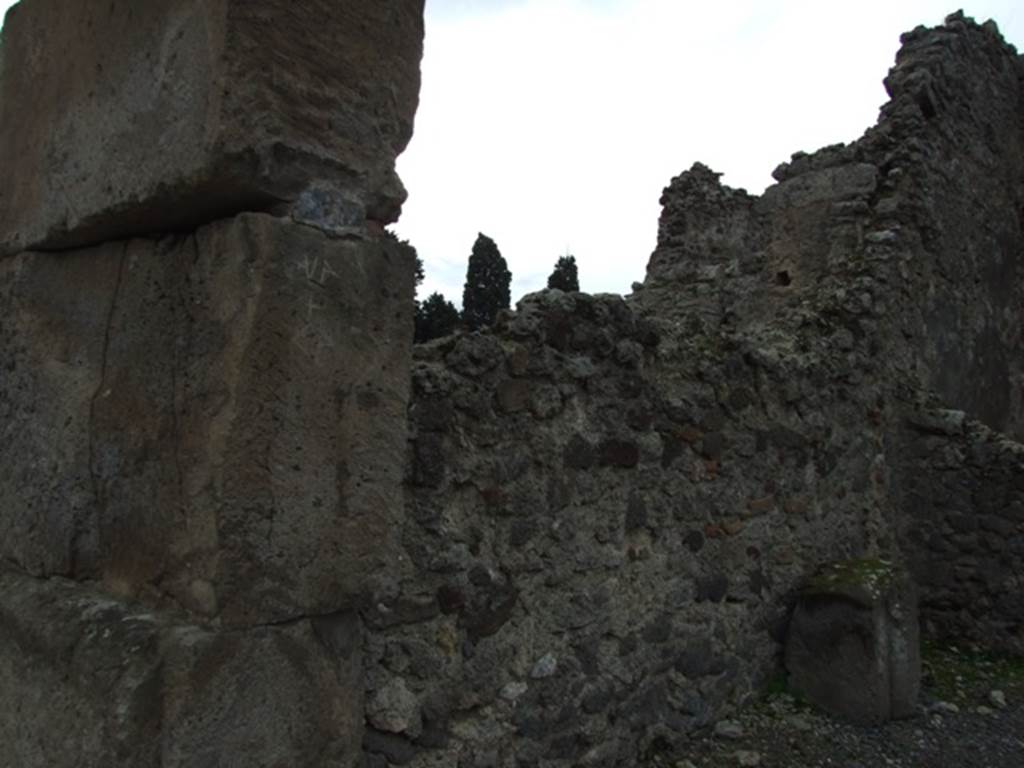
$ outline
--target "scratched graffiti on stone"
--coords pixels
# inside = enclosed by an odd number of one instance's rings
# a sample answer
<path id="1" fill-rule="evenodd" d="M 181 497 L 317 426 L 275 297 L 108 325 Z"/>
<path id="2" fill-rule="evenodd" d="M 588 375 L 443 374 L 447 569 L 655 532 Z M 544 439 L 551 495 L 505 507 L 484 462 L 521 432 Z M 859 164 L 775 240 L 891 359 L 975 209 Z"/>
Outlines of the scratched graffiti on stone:
<path id="1" fill-rule="evenodd" d="M 305 254 L 301 259 L 297 259 L 289 266 L 288 273 L 292 282 L 299 284 L 296 293 L 302 324 L 296 331 L 291 342 L 315 361 L 323 351 L 334 350 L 339 342 L 332 328 L 330 315 L 331 299 L 330 287 L 340 276 L 327 257 Z"/>

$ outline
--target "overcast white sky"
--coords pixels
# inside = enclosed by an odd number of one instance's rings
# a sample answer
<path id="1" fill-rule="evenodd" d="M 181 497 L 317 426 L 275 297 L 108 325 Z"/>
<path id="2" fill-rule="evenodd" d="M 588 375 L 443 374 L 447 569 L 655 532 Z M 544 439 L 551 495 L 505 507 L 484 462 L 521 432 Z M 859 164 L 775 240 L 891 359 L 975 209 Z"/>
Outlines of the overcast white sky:
<path id="1" fill-rule="evenodd" d="M 494 238 L 513 271 L 513 300 L 544 285 L 557 257 L 568 250 L 577 257 L 583 290 L 628 293 L 632 282 L 642 279 L 656 236 L 659 195 L 670 179 L 699 159 L 724 175 L 725 183 L 759 193 L 770 181 L 771 170 L 794 152 L 856 139 L 873 122 L 886 98 L 881 82 L 894 59 L 900 33 L 920 24 L 938 25 L 958 0 L 863 0 L 855 5 L 834 0 L 721 0 L 715 4 L 672 0 L 427 0 L 427 33 L 421 101 L 414 138 L 398 165 L 410 195 L 397 231 L 416 246 L 427 267 L 421 297 L 437 289 L 460 305 L 467 257 L 478 231 Z M 994 17 L 1010 43 L 1024 44 L 1024 4 L 1017 0 L 977 0 L 964 10 L 980 21 Z"/>
<path id="2" fill-rule="evenodd" d="M 421 103 L 414 138 L 398 165 L 410 195 L 397 231 L 416 246 L 427 267 L 421 297 L 437 289 L 459 305 L 468 255 L 478 230 L 494 238 L 513 271 L 513 301 L 545 284 L 555 260 L 568 249 L 577 257 L 583 291 L 625 293 L 642 277 L 656 238 L 660 194 L 671 178 L 700 160 L 723 174 L 725 183 L 759 193 L 771 181 L 770 172 L 794 152 L 856 139 L 875 121 L 886 96 L 881 82 L 895 58 L 899 35 L 921 23 L 936 25 L 956 6 L 956 0 L 867 0 L 854 4 L 824 0 L 725 0 L 715 3 L 656 0 L 427 0 L 427 34 Z M 1008 41 L 1024 43 L 1024 4 L 1017 0 L 981 0 L 964 9 L 980 21 L 995 17 Z"/>

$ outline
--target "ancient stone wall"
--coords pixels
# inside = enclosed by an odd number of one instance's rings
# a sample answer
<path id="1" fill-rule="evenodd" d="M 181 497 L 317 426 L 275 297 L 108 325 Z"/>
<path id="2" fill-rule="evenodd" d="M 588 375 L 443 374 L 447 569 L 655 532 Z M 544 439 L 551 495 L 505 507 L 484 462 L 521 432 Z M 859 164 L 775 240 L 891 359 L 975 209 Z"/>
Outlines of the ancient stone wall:
<path id="1" fill-rule="evenodd" d="M 402 572 L 399 529 L 412 328 L 414 256 L 380 227 L 395 217 L 403 196 L 393 163 L 409 137 L 417 98 L 423 0 L 360 3 L 192 2 L 126 3 L 25 0 L 13 8 L 4 26 L 0 91 L 0 159 L 6 182 L 0 198 L 0 415 L 0 738 L 6 760 L 17 766 L 357 766 L 363 762 L 362 623 L 358 613 L 382 573 Z"/>
<path id="2" fill-rule="evenodd" d="M 409 499 L 403 541 L 418 574 L 370 619 L 368 719 L 371 752 L 413 758 L 412 765 L 487 764 L 618 765 L 708 724 L 759 689 L 774 672 L 792 592 L 810 564 L 866 552 L 885 528 L 877 510 L 885 503 L 884 438 L 864 415 L 876 406 L 873 395 L 843 381 L 864 374 L 870 359 L 851 350 L 783 359 L 767 349 L 715 333 L 678 332 L 645 318 L 619 297 L 548 292 L 529 298 L 490 333 L 460 336 L 420 348 L 414 366 Z M 395 691 L 403 691 L 403 715 L 393 719 Z"/>
<path id="3" fill-rule="evenodd" d="M 935 409 L 916 413 L 908 423 L 901 452 L 901 530 L 902 548 L 923 589 L 926 630 L 931 637 L 970 640 L 993 649 L 1024 655 L 1024 450 L 1024 446 L 976 421 L 967 420 L 963 411 Z"/>
<path id="4" fill-rule="evenodd" d="M 910 32 L 887 83 L 892 99 L 861 141 L 796 156 L 776 171 L 778 182 L 759 197 L 722 186 L 713 172 L 699 163 L 669 185 L 646 281 L 628 298 L 547 292 L 528 297 L 489 332 L 456 336 L 419 348 L 414 368 L 404 545 L 417 570 L 367 617 L 368 752 L 381 765 L 628 765 L 646 750 L 679 740 L 729 711 L 780 670 L 780 643 L 795 590 L 807 574 L 825 561 L 850 556 L 906 560 L 921 586 L 926 627 L 1019 650 L 1024 618 L 1016 593 L 1020 571 L 1020 412 L 1024 270 L 1021 59 L 994 31 L 955 14 L 940 28 Z M 988 438 L 922 435 L 907 426 L 926 409 L 958 408 L 995 429 Z"/>
<path id="5" fill-rule="evenodd" d="M 883 107 L 879 123 L 853 144 L 827 147 L 811 155 L 800 153 L 774 171 L 778 181 L 759 198 L 715 184 L 711 171 L 699 165 L 676 179 L 666 191 L 658 245 L 637 301 L 656 313 L 703 318 L 705 325 L 748 328 L 804 322 L 807 309 L 829 317 L 845 316 L 856 337 L 872 337 L 888 351 L 881 359 L 887 377 L 900 378 L 978 416 L 992 428 L 1022 438 L 1022 365 L 1019 353 L 1024 330 L 1019 309 L 1024 287 L 1021 247 L 1024 239 L 1024 66 L 1015 50 L 1003 42 L 993 24 L 980 26 L 955 14 L 941 27 L 908 32 L 886 84 L 892 99 Z"/>
<path id="6" fill-rule="evenodd" d="M 1024 649 L 1024 604 L 1019 599 L 1024 531 L 1024 315 L 1024 63 L 993 28 L 958 16 L 905 35 L 879 123 L 859 141 L 792 157 L 761 197 L 728 188 L 699 163 L 669 184 L 646 280 L 627 298 L 546 291 L 529 297 L 488 331 L 452 336 L 411 351 L 412 256 L 380 227 L 395 217 L 403 195 L 392 164 L 412 130 L 422 32 L 422 0 L 342 3 L 222 2 L 109 3 L 24 0 L 9 15 L 0 56 L 0 161 L 11 180 L 0 195 L 0 415 L 0 744 L 22 766 L 190 765 L 461 766 L 622 766 L 711 724 L 779 674 L 787 618 L 804 577 L 822 563 L 856 556 L 905 562 L 920 585 L 926 630 Z"/>
<path id="7" fill-rule="evenodd" d="M 1024 288 L 1024 60 L 1001 41 L 993 23 L 979 27 L 959 16 L 951 16 L 942 28 L 909 32 L 886 84 L 892 97 L 874 134 L 869 134 L 888 179 L 873 212 L 880 231 L 890 233 L 889 253 L 902 259 L 900 294 L 890 297 L 906 349 L 917 358 L 909 370 L 923 388 L 933 391 L 950 407 L 958 408 L 1018 441 L 1024 440 L 1024 316 L 1020 312 Z"/>
<path id="8" fill-rule="evenodd" d="M 697 167 L 673 181 L 665 196 L 659 244 L 636 302 L 659 316 L 675 316 L 696 328 L 713 327 L 760 339 L 766 348 L 788 332 L 831 335 L 834 344 L 865 352 L 871 361 L 860 380 L 849 380 L 863 391 L 877 389 L 879 408 L 869 418 L 883 420 L 898 537 L 927 518 L 927 509 L 918 509 L 915 488 L 943 486 L 948 477 L 904 457 L 922 449 L 906 436 L 906 422 L 916 420 L 921 409 L 962 411 L 1012 442 L 1021 442 L 1024 279 L 1024 67 L 1015 50 L 1003 42 L 993 24 L 980 25 L 955 13 L 940 27 L 909 32 L 886 83 L 891 96 L 878 123 L 857 142 L 798 155 L 775 171 L 779 182 L 758 198 L 719 186 L 708 169 Z M 1000 645 L 1020 646 L 1024 615 L 1004 599 L 993 602 L 986 583 L 1013 581 L 1015 559 L 1003 550 L 995 560 L 964 558 L 960 565 L 959 607 L 971 606 L 958 623 L 947 609 L 935 624 L 962 635 L 997 626 Z M 1010 505 L 977 501 L 976 514 L 1000 516 L 1010 537 L 1021 528 Z M 936 603 L 927 596 L 928 575 L 917 544 L 903 540 L 903 553 L 920 567 L 915 575 L 926 585 L 925 613 Z M 1007 480 L 1024 469 L 1005 458 L 1000 464 Z M 801 341 L 784 347 L 782 353 L 808 346 Z"/>

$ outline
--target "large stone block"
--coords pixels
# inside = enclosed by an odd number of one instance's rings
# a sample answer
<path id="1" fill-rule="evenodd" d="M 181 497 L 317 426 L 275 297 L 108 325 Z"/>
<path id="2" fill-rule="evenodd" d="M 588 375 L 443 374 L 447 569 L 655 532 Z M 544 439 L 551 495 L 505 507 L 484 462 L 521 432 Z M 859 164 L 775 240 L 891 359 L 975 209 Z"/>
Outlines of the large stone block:
<path id="1" fill-rule="evenodd" d="M 246 214 L 182 236 L 121 242 L 63 254 L 26 253 L 0 262 L 0 357 L 6 366 L 0 385 L 0 555 L 35 575 L 102 579 L 116 594 L 167 601 L 231 624 L 261 623 L 335 611 L 363 594 L 371 577 L 395 563 L 411 350 L 413 274 L 411 254 L 389 239 L 332 239 L 318 230 L 260 214 Z"/>
<path id="2" fill-rule="evenodd" d="M 185 624 L 111 599 L 65 579 L 42 580 L 0 571 L 0 763 L 21 768 L 151 768 L 322 766 L 345 768 L 359 764 L 363 726 L 359 619 L 353 615 L 311 621 L 301 620 L 282 627 L 217 632 Z"/>
<path id="3" fill-rule="evenodd" d="M 290 208 L 296 217 L 335 227 L 360 226 L 367 220 L 393 221 L 405 195 L 394 171 L 394 160 L 410 139 L 418 99 L 423 0 L 169 0 L 141 3 L 130 0 L 23 0 L 7 14 L 0 51 L 0 159 L 5 181 L 0 193 L 0 256 L 31 248 L 66 248 L 139 234 L 191 228 L 212 219 L 244 211 Z"/>
<path id="4" fill-rule="evenodd" d="M 915 712 L 920 685 L 920 650 L 916 590 L 903 570 L 881 560 L 861 560 L 827 565 L 804 587 L 793 615 L 786 640 L 785 659 L 791 687 L 816 705 L 836 715 L 858 723 L 878 724 L 894 718 L 909 717 Z"/>

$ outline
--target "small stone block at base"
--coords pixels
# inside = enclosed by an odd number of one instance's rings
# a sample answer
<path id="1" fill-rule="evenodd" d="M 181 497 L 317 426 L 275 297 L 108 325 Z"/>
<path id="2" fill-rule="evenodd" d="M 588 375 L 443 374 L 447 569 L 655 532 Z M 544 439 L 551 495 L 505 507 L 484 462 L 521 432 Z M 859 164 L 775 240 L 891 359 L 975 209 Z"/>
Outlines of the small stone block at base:
<path id="1" fill-rule="evenodd" d="M 902 569 L 884 560 L 856 560 L 828 565 L 819 571 L 802 590 L 791 621 L 786 642 L 785 659 L 791 689 L 831 714 L 856 723 L 877 724 L 914 714 L 920 685 L 920 652 L 916 590 Z"/>

